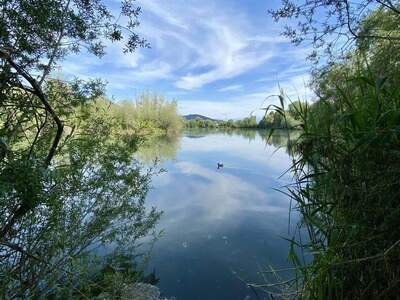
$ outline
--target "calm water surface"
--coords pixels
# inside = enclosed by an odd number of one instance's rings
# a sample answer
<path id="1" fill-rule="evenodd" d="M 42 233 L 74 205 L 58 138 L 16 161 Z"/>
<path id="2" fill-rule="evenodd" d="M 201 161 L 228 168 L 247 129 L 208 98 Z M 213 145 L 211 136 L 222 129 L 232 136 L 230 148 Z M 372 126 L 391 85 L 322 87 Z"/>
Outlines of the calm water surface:
<path id="1" fill-rule="evenodd" d="M 288 242 L 281 237 L 288 237 L 289 199 L 281 193 L 274 190 L 290 182 L 290 174 L 283 175 L 290 165 L 290 160 L 285 147 L 287 140 L 285 133 L 276 133 L 269 144 L 266 140 L 267 132 L 247 131 L 236 131 L 228 133 L 204 130 L 184 133 L 181 138 L 158 141 L 153 148 L 143 151 L 141 159 L 149 159 L 155 156 L 159 157 L 166 172 L 154 178 L 153 187 L 147 200 L 148 206 L 155 206 L 164 211 L 158 227 L 164 230 L 164 234 L 155 244 L 150 264 L 150 269 L 155 269 L 160 281 L 158 285 L 165 296 L 180 300 L 207 299 L 265 299 L 265 295 L 259 292 L 259 298 L 244 282 L 263 283 L 262 271 L 270 265 L 278 268 L 287 267 Z M 217 169 L 217 161 L 224 164 L 223 169 Z"/>

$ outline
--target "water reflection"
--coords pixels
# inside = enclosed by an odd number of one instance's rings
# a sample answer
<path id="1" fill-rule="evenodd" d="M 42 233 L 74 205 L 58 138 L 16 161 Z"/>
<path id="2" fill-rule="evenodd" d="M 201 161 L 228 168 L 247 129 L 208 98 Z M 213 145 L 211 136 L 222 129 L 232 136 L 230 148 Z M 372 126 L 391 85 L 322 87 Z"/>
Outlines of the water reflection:
<path id="1" fill-rule="evenodd" d="M 162 162 L 168 160 L 174 160 L 180 143 L 181 136 L 176 134 L 171 135 L 158 136 L 144 142 L 139 149 L 136 154 L 139 160 L 145 163 L 152 163 L 156 160 Z"/>
<path id="2" fill-rule="evenodd" d="M 286 260 L 288 245 L 282 237 L 288 235 L 288 222 L 289 200 L 282 194 L 274 190 L 290 181 L 290 174 L 282 175 L 290 165 L 290 160 L 285 147 L 288 141 L 287 132 L 276 132 L 268 141 L 269 131 L 241 130 L 228 130 L 224 131 L 202 129 L 188 131 L 172 145 L 163 142 L 156 143 L 156 150 L 147 152 L 145 158 L 151 160 L 151 154 L 168 153 L 162 165 L 169 171 L 155 178 L 148 200 L 149 204 L 165 211 L 159 226 L 165 230 L 164 236 L 156 243 L 151 262 L 161 280 L 159 286 L 166 296 L 173 296 L 179 299 L 257 299 L 253 292 L 247 288 L 243 281 L 258 281 L 262 279 L 259 272 L 267 265 L 282 267 L 289 266 Z M 217 169 L 217 162 L 222 162 L 225 168 Z M 296 133 L 292 133 L 292 138 L 296 138 Z"/>
<path id="3" fill-rule="evenodd" d="M 203 137 L 207 135 L 214 134 L 228 136 L 240 136 L 249 142 L 253 141 L 258 137 L 265 143 L 269 145 L 273 145 L 275 147 L 283 147 L 288 148 L 288 143 L 297 139 L 300 135 L 300 131 L 274 130 L 271 134 L 271 131 L 267 129 L 258 130 L 248 129 L 243 129 L 221 128 L 223 129 L 213 128 L 208 129 L 206 128 L 192 128 L 185 132 L 185 136 L 191 138 L 199 138 Z"/>

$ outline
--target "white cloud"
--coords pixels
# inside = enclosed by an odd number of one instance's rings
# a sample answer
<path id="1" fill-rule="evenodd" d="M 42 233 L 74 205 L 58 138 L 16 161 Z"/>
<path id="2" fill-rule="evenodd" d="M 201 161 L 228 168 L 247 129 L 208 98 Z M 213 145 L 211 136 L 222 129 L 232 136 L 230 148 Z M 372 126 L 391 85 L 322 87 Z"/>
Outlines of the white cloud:
<path id="1" fill-rule="evenodd" d="M 199 3 L 184 1 L 167 2 L 163 1 L 142 1 L 144 15 L 143 26 L 143 32 L 159 51 L 160 57 L 171 64 L 175 79 L 175 86 L 181 89 L 191 90 L 200 88 L 208 84 L 219 80 L 232 78 L 258 67 L 273 56 L 275 46 L 285 41 L 277 33 L 261 34 L 252 27 L 247 17 L 239 12 L 228 11 L 208 2 Z M 154 21 L 154 17 L 158 17 L 158 21 Z M 151 18 L 146 17 L 147 13 Z"/>
<path id="2" fill-rule="evenodd" d="M 243 86 L 244 85 L 237 84 L 239 85 L 231 85 L 218 89 L 219 92 L 223 92 L 236 91 L 242 90 Z"/>
<path id="3" fill-rule="evenodd" d="M 142 1 L 138 1 L 138 4 L 145 10 L 156 16 L 160 19 L 161 19 L 168 24 L 184 29 L 188 29 L 188 27 L 182 19 L 181 20 L 179 16 L 174 15 L 173 10 L 172 8 L 164 5 L 166 2 L 159 1 L 146 0 Z"/>
<path id="4" fill-rule="evenodd" d="M 275 82 L 268 88 L 259 88 L 256 91 L 237 95 L 223 101 L 202 99 L 192 100 L 194 101 L 184 100 L 178 101 L 178 109 L 181 114 L 199 113 L 213 118 L 222 119 L 236 119 L 245 117 L 251 114 L 256 115 L 258 119 L 262 117 L 265 111 L 261 109 L 273 104 L 278 105 L 280 100 L 272 95 L 279 95 L 281 89 L 289 100 L 293 101 L 299 99 L 303 101 L 312 101 L 313 93 L 307 85 L 310 76 L 305 73 L 291 78 L 286 81 L 280 82 Z"/>
<path id="5" fill-rule="evenodd" d="M 228 79 L 242 74 L 259 66 L 269 59 L 273 57 L 272 44 L 269 48 L 263 47 L 264 45 L 245 38 L 246 34 L 236 30 L 234 25 L 226 25 L 226 22 L 221 20 L 207 20 L 207 27 L 209 39 L 204 43 L 198 46 L 200 50 L 198 58 L 198 64 L 207 67 L 208 71 L 193 72 L 189 72 L 176 81 L 176 87 L 189 90 L 199 88 L 209 83 L 223 79 Z"/>
<path id="6" fill-rule="evenodd" d="M 137 3 L 142 6 L 141 25 L 138 33 L 150 42 L 152 49 L 140 49 L 132 55 L 122 55 L 122 45 L 109 43 L 106 56 L 102 60 L 86 54 L 72 57 L 63 62 L 63 73 L 70 75 L 77 75 L 83 78 L 99 77 L 107 81 L 110 93 L 118 93 L 117 98 L 126 98 L 132 96 L 132 90 L 160 90 L 170 97 L 180 100 L 179 109 L 184 112 L 197 112 L 220 118 L 242 118 L 252 111 L 258 109 L 265 98 L 278 90 L 278 82 L 288 95 L 303 95 L 304 86 L 300 79 L 305 73 L 307 68 L 304 63 L 305 48 L 294 48 L 279 34 L 279 30 L 267 16 L 262 16 L 263 23 L 269 27 L 261 27 L 259 19 L 254 19 L 255 13 L 242 9 L 243 3 L 238 2 L 229 4 L 217 1 L 178 0 L 174 1 L 150 0 L 141 0 Z M 223 100 L 214 101 L 216 92 L 238 92 L 233 97 L 227 98 L 225 94 Z"/>
<path id="7" fill-rule="evenodd" d="M 240 98 L 236 97 L 230 99 L 226 101 L 212 101 L 203 99 L 190 101 L 178 101 L 178 110 L 183 115 L 193 113 L 198 113 L 212 118 L 228 120 L 229 119 L 237 119 L 250 116 L 251 115 L 255 115 L 259 117 L 263 115 L 263 111 L 261 110 L 263 101 L 266 97 L 267 93 L 260 93 L 262 92 L 244 95 Z"/>

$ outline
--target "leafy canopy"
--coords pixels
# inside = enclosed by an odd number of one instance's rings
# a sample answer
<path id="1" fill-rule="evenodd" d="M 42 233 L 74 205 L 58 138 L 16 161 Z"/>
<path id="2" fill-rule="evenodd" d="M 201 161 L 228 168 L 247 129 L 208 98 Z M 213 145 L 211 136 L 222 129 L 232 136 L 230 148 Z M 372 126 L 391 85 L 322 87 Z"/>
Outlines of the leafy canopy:
<path id="1" fill-rule="evenodd" d="M 141 239 L 153 235 L 153 228 L 160 215 L 155 209 L 145 207 L 145 198 L 153 171 L 144 169 L 133 157 L 141 139 L 137 136 L 124 130 L 120 121 L 111 115 L 108 106 L 99 106 L 95 100 L 103 93 L 104 85 L 100 80 L 64 82 L 50 79 L 49 74 L 56 64 L 68 54 L 85 49 L 98 56 L 103 54 L 106 40 L 124 43 L 124 51 L 131 52 L 138 47 L 148 45 L 135 32 L 140 11 L 133 1 L 122 1 L 119 13 L 99 0 L 24 1 L 7 0 L 1 1 L 0 38 L 0 265 L 0 298 L 45 298 L 61 289 L 67 294 L 72 290 L 81 296 L 86 286 L 91 284 L 92 276 L 83 276 L 87 270 L 97 270 L 93 267 L 97 262 L 93 247 L 102 246 L 115 254 L 132 256 Z"/>

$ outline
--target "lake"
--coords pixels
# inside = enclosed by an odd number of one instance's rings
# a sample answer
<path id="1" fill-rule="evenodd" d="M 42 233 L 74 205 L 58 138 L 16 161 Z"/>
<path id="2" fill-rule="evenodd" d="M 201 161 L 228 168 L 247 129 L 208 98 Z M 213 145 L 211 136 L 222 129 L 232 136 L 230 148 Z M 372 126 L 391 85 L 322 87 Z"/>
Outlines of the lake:
<path id="1" fill-rule="evenodd" d="M 251 283 L 265 283 L 263 273 L 270 265 L 276 268 L 290 267 L 287 258 L 289 243 L 282 237 L 288 237 L 290 199 L 276 190 L 290 182 L 291 176 L 286 172 L 292 163 L 286 149 L 288 139 L 286 132 L 276 132 L 267 143 L 268 131 L 234 130 L 222 132 L 217 130 L 194 130 L 184 132 L 180 137 L 158 139 L 151 147 L 143 149 L 139 155 L 142 160 L 148 161 L 156 157 L 161 161 L 161 167 L 168 170 L 153 178 L 152 188 L 148 196 L 147 205 L 157 207 L 165 212 L 157 226 L 164 231 L 162 237 L 154 244 L 149 269 L 155 271 L 160 280 L 158 285 L 164 296 L 177 300 L 240 299 L 265 299 L 266 295 L 259 290 L 255 292 L 246 286 L 246 282 Z M 217 162 L 224 164 L 223 168 L 217 169 Z M 291 223 L 297 217 L 291 215 Z"/>

